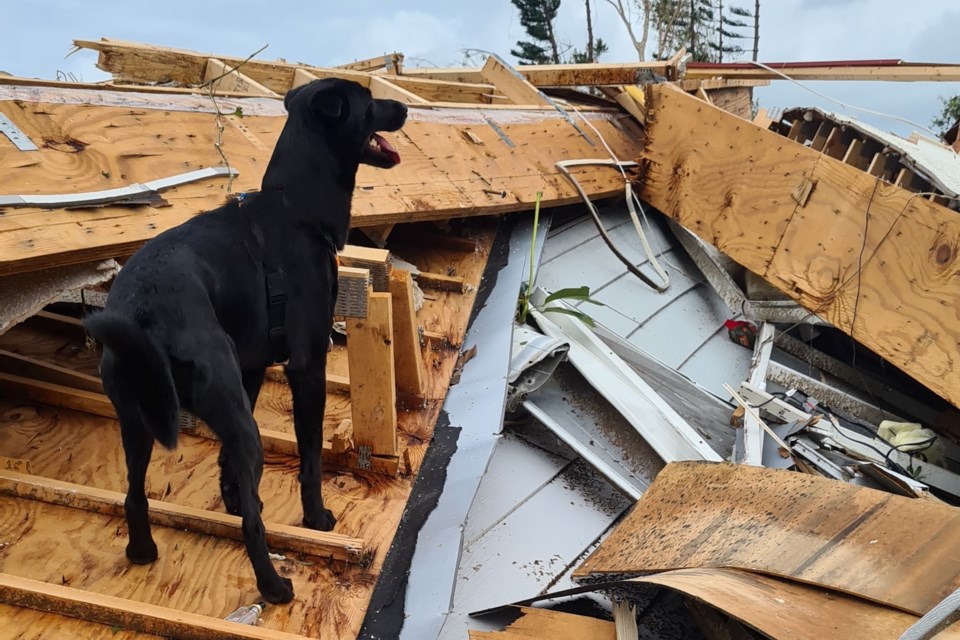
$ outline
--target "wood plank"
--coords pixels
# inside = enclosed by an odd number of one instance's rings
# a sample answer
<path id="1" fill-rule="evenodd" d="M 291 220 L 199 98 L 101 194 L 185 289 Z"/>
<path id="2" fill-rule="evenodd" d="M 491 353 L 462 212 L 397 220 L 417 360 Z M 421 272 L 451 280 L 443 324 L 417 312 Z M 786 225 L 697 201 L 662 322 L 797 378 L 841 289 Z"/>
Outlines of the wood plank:
<path id="1" fill-rule="evenodd" d="M 859 65 L 854 66 L 825 64 L 821 66 L 808 65 L 783 69 L 782 72 L 794 80 L 915 82 L 960 82 L 960 65 L 952 64 L 919 64 L 913 63 L 893 65 Z M 685 79 L 692 80 L 713 78 L 767 80 L 784 80 L 781 75 L 758 67 L 720 68 L 713 66 L 699 68 L 695 65 L 688 65 Z"/>
<path id="2" fill-rule="evenodd" d="M 819 640 L 827 638 L 842 638 L 846 640 L 877 640 L 881 638 L 896 638 L 917 618 L 910 614 L 855 598 L 794 582 L 745 571 L 718 568 L 714 569 L 688 569 L 666 572 L 638 579 L 632 582 L 663 586 L 683 593 L 709 605 L 761 632 L 767 637 L 801 640 Z M 954 629 L 937 638 L 960 638 L 960 629 Z"/>
<path id="3" fill-rule="evenodd" d="M 396 396 L 396 381 L 394 368 L 393 317 L 390 293 L 370 292 L 367 318 L 348 318 L 346 322 L 348 350 L 351 408 L 354 431 L 354 442 L 357 447 L 368 446 L 374 455 L 396 456 L 398 451 Z"/>
<path id="4" fill-rule="evenodd" d="M 16 576 L 0 572 L 0 603 L 55 613 L 125 629 L 192 640 L 307 640 L 304 636 L 252 626 L 239 624 L 175 609 L 115 597 Z"/>
<path id="5" fill-rule="evenodd" d="M 546 65 L 520 65 L 516 68 L 532 85 L 539 87 L 601 86 L 633 85 L 637 83 L 638 74 L 648 69 L 662 75 L 672 66 L 669 61 L 655 61 L 638 63 L 601 63 Z M 474 67 L 462 68 L 409 68 L 404 70 L 404 75 L 411 77 L 428 78 L 453 82 L 482 82 L 484 77 L 481 69 Z"/>
<path id="6" fill-rule="evenodd" d="M 203 80 L 205 84 L 213 83 L 213 89 L 215 93 L 221 90 L 242 93 L 271 97 L 280 97 L 279 95 L 261 84 L 243 74 L 240 70 L 234 69 L 217 58 L 209 58 L 206 65 Z"/>
<path id="7" fill-rule="evenodd" d="M 4 350 L 0 348 L 0 372 L 12 374 L 23 378 L 27 378 L 99 394 L 103 393 L 102 383 L 98 377 L 82 373 L 50 363 Z"/>
<path id="8" fill-rule="evenodd" d="M 753 126 L 667 86 L 653 86 L 647 98 L 657 119 L 648 123 L 647 172 L 640 196 L 751 271 L 758 274 L 810 311 L 819 315 L 957 406 L 960 402 L 960 329 L 943 310 L 960 307 L 960 295 L 953 283 L 960 269 L 952 238 L 960 237 L 960 222 L 955 213 L 803 146 L 785 143 L 782 136 Z M 815 185 L 803 207 L 790 196 L 804 182 Z M 703 155 L 718 144 L 729 153 Z M 863 212 L 870 210 L 867 226 Z M 821 231 L 811 236 L 812 227 Z"/>
<path id="9" fill-rule="evenodd" d="M 0 372 L 0 389 L 6 396 L 70 408 L 100 416 L 115 418 L 117 413 L 106 395 L 62 385 L 42 381 L 27 377 Z"/>
<path id="10" fill-rule="evenodd" d="M 417 282 L 423 289 L 428 289 L 461 293 L 465 292 L 465 282 L 462 277 L 422 271 L 416 275 Z"/>
<path id="11" fill-rule="evenodd" d="M 0 470 L 0 493 L 52 504 L 117 516 L 123 516 L 125 494 L 9 470 Z M 312 556 L 358 563 L 367 562 L 369 553 L 363 540 L 331 532 L 324 532 L 268 522 L 264 522 L 267 543 L 271 548 L 306 554 Z M 241 518 L 229 514 L 193 508 L 162 501 L 149 499 L 149 517 L 152 524 L 242 541 Z"/>
<path id="12" fill-rule="evenodd" d="M 413 291 L 413 282 L 409 271 L 394 269 L 390 277 L 390 291 L 392 303 L 393 336 L 396 383 L 398 392 L 422 398 L 424 392 L 424 366 L 419 334 L 419 324 L 417 320 Z"/>
<path id="13" fill-rule="evenodd" d="M 548 105 L 549 104 L 542 93 L 522 76 L 497 57 L 490 55 L 480 72 L 485 80 L 493 85 L 514 103 L 519 104 Z"/>
<path id="14" fill-rule="evenodd" d="M 386 54 L 339 65 L 336 67 L 344 69 L 369 72 L 384 71 L 389 74 L 400 74 L 403 72 L 402 65 L 404 54 L 397 52 Z"/>
<path id="15" fill-rule="evenodd" d="M 377 76 L 371 76 L 369 88 L 373 97 L 377 99 L 393 99 L 408 104 L 428 104 L 427 100 L 385 78 Z"/>
<path id="16" fill-rule="evenodd" d="M 960 558 L 948 552 L 960 543 L 960 512 L 948 506 L 908 498 L 814 476 L 745 465 L 684 462 L 667 465 L 627 517 L 574 574 L 578 576 L 664 571 L 682 568 L 727 567 L 767 573 L 843 592 L 921 615 L 960 585 Z"/>

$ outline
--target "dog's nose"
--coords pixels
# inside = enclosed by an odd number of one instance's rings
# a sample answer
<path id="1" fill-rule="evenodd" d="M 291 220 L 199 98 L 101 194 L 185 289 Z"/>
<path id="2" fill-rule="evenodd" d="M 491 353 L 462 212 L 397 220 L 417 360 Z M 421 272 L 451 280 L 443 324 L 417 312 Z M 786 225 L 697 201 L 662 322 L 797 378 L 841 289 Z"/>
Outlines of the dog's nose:
<path id="1" fill-rule="evenodd" d="M 399 107 L 399 111 L 401 115 L 405 118 L 406 117 L 408 112 L 408 108 L 406 104 L 402 103 L 398 103 Z"/>

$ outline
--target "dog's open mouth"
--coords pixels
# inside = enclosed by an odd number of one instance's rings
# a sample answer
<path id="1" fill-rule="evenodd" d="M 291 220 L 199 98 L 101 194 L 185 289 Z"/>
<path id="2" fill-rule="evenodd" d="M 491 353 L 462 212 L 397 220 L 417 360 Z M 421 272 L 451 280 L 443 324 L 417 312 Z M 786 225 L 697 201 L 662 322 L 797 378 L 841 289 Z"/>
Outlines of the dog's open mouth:
<path id="1" fill-rule="evenodd" d="M 388 168 L 400 163 L 401 159 L 399 152 L 383 137 L 376 133 L 373 133 L 368 140 L 364 155 L 364 162 L 376 166 Z"/>

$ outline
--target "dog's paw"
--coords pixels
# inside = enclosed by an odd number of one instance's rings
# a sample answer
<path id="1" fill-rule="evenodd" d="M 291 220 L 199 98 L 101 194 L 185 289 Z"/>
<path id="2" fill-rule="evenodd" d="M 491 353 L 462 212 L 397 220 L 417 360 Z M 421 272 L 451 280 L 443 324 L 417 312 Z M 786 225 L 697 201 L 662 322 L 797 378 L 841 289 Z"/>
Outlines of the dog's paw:
<path id="1" fill-rule="evenodd" d="M 320 510 L 319 517 L 312 518 L 305 515 L 303 521 L 304 526 L 311 529 L 322 531 L 331 531 L 334 527 L 336 523 L 336 519 L 330 510 L 325 508 Z"/>
<path id="2" fill-rule="evenodd" d="M 150 564 L 158 559 L 158 551 L 156 545 L 152 540 L 148 540 L 147 543 L 135 544 L 131 541 L 126 548 L 126 556 L 132 563 L 140 565 Z"/>
<path id="3" fill-rule="evenodd" d="M 277 580 L 268 589 L 258 584 L 259 590 L 266 601 L 272 604 L 283 604 L 291 602 L 294 594 L 291 580 L 277 575 Z"/>

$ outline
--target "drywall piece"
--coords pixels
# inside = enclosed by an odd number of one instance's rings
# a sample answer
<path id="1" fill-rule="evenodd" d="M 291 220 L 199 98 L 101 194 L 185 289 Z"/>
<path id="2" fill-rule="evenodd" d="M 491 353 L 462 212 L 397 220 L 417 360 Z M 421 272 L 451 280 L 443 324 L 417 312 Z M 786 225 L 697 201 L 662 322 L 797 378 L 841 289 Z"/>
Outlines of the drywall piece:
<path id="1" fill-rule="evenodd" d="M 681 460 L 722 460 L 719 456 L 692 427 L 651 389 L 624 361 L 615 354 L 578 318 L 560 313 L 545 314 L 535 308 L 532 313 L 542 331 L 553 337 L 567 340 L 570 346 L 569 359 L 585 378 L 619 410 L 666 462 Z M 532 302 L 541 306 L 546 297 L 545 291 L 538 288 Z M 551 305 L 570 307 L 559 301 L 553 301 Z"/>
<path id="2" fill-rule="evenodd" d="M 596 579 L 611 574 L 636 574 L 684 568 L 721 567 L 738 568 L 788 578 L 848 593 L 922 616 L 960 584 L 960 558 L 951 551 L 960 545 L 960 512 L 948 505 L 913 499 L 805 474 L 744 465 L 686 462 L 667 465 L 631 512 L 575 573 L 575 577 Z"/>
<path id="3" fill-rule="evenodd" d="M 46 306 L 60 299 L 65 292 L 92 286 L 108 281 L 119 272 L 119 266 L 114 259 L 49 269 L 37 272 L 0 277 L 0 299 L 4 300 L 0 313 L 0 335 L 16 324 L 34 315 Z"/>

